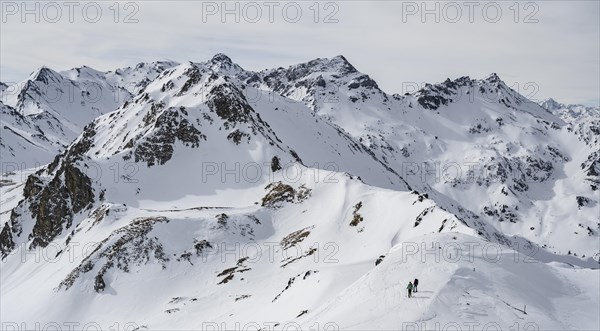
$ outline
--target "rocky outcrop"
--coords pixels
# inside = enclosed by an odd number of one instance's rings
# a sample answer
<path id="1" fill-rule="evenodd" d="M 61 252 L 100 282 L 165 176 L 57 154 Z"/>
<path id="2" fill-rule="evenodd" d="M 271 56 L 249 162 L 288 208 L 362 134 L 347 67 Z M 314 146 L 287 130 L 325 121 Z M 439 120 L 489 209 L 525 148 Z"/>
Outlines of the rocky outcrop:
<path id="1" fill-rule="evenodd" d="M 268 186 L 264 188 L 270 191 L 262 198 L 262 202 L 261 204 L 263 207 L 276 208 L 280 207 L 282 203 L 290 202 L 288 203 L 294 202 L 296 196 L 296 191 L 292 186 L 279 182 L 268 184 Z"/>
<path id="2" fill-rule="evenodd" d="M 36 221 L 30 236 L 32 240 L 30 248 L 34 248 L 38 246 L 45 247 L 64 230 L 71 227 L 74 215 L 93 205 L 95 197 L 91 181 L 79 168 L 68 162 L 61 167 L 53 178 L 46 185 L 40 184 L 43 182 L 33 174 L 27 181 L 24 194 L 29 204 L 29 210 Z"/>
<path id="3" fill-rule="evenodd" d="M 201 140 L 206 140 L 206 136 L 201 133 L 197 128 L 186 119 L 180 108 L 169 108 L 157 116 L 152 134 L 137 145 L 133 152 L 135 162 L 145 162 L 149 167 L 155 165 L 163 165 L 172 158 L 174 151 L 174 145 L 177 140 L 190 147 L 195 148 L 199 146 Z"/>
<path id="4" fill-rule="evenodd" d="M 58 288 L 67 290 L 84 274 L 91 272 L 95 272 L 94 281 L 94 288 L 96 292 L 101 292 L 105 289 L 106 285 L 105 275 L 111 270 L 115 268 L 128 273 L 132 267 L 146 264 L 152 260 L 161 264 L 163 268 L 166 268 L 166 264 L 169 260 L 164 251 L 162 245 L 157 238 L 148 236 L 155 224 L 159 223 L 168 222 L 168 219 L 161 217 L 148 217 L 136 219 L 129 224 L 115 231 L 107 238 L 97 245 L 94 251 L 88 256 L 59 284 Z"/>
<path id="5" fill-rule="evenodd" d="M 362 207 L 363 206 L 362 201 L 359 201 L 354 207 L 354 209 L 352 215 L 353 215 L 352 219 L 350 223 L 350 226 L 356 226 L 364 220 L 363 216 L 361 215 L 360 215 L 359 211 Z"/>

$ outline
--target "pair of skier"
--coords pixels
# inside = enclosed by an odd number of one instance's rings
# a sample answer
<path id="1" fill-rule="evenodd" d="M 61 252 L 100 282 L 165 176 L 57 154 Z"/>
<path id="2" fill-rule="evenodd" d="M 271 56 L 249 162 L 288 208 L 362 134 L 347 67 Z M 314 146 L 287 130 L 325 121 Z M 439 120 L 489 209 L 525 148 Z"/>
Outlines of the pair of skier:
<path id="1" fill-rule="evenodd" d="M 415 279 L 414 282 L 409 282 L 407 287 L 408 293 L 408 297 L 410 298 L 412 297 L 412 293 L 415 292 L 415 293 L 419 291 L 417 291 L 418 283 L 419 283 L 418 279 Z"/>

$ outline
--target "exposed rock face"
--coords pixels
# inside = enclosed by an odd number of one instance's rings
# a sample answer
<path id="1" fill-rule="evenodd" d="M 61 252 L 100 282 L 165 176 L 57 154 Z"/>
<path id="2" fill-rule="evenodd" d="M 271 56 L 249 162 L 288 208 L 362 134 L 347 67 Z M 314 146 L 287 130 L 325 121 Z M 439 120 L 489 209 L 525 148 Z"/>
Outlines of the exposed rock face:
<path id="1" fill-rule="evenodd" d="M 256 85 L 265 84 L 274 91 L 289 98 L 298 100 L 299 98 L 310 108 L 318 112 L 320 106 L 327 103 L 338 103 L 340 99 L 339 91 L 349 91 L 349 98 L 352 102 L 365 101 L 374 95 L 384 102 L 388 100 L 387 96 L 369 76 L 359 72 L 342 56 L 337 56 L 330 59 L 318 59 L 284 68 L 280 68 L 261 72 L 262 79 L 253 77 L 247 80 L 246 83 Z"/>
<path id="2" fill-rule="evenodd" d="M 165 267 L 165 263 L 170 260 L 164 253 L 162 245 L 157 239 L 148 236 L 154 225 L 161 222 L 168 222 L 168 219 L 162 217 L 138 218 L 130 224 L 113 232 L 110 236 L 101 242 L 92 253 L 83 260 L 80 265 L 71 272 L 59 285 L 59 289 L 64 287 L 67 291 L 81 275 L 93 271 L 97 274 L 94 277 L 94 288 L 96 292 L 102 292 L 106 286 L 104 276 L 108 272 L 114 268 L 119 269 L 124 272 L 129 272 L 132 267 L 143 265 L 154 259 Z"/>
<path id="3" fill-rule="evenodd" d="M 301 203 L 310 198 L 312 194 L 312 190 L 308 188 L 303 184 L 296 189 L 289 185 L 281 182 L 273 182 L 264 188 L 270 191 L 262 198 L 262 206 L 264 207 L 276 209 L 287 203 Z"/>
<path id="4" fill-rule="evenodd" d="M 461 97 L 460 92 L 458 89 L 462 87 L 472 87 L 475 82 L 467 76 L 452 81 L 448 79 L 442 83 L 438 84 L 426 84 L 425 87 L 417 92 L 417 101 L 424 109 L 434 110 L 438 109 L 441 105 L 447 106 L 456 98 Z"/>
<path id="5" fill-rule="evenodd" d="M 198 129 L 187 120 L 181 112 L 181 109 L 173 108 L 169 108 L 157 117 L 155 124 L 156 129 L 150 137 L 145 138 L 145 140 L 137 145 L 133 153 L 136 162 L 146 162 L 148 166 L 159 165 L 163 165 L 173 156 L 174 150 L 173 144 L 177 141 L 181 141 L 187 146 L 194 148 L 198 147 L 201 140 L 206 140 L 206 136 L 201 133 Z"/>
<path id="6" fill-rule="evenodd" d="M 50 242 L 64 230 L 71 227 L 74 215 L 91 206 L 96 200 L 90 179 L 75 166 L 69 163 L 65 163 L 48 183 L 44 183 L 40 178 L 35 175 L 30 176 L 25 186 L 24 193 L 30 211 L 36 222 L 30 235 L 31 243 L 31 248 L 47 246 Z"/>
<path id="7" fill-rule="evenodd" d="M 586 176 L 586 180 L 590 183 L 591 188 L 595 191 L 600 188 L 600 151 L 596 151 L 591 153 L 588 157 L 586 161 L 581 164 L 581 168 L 584 172 Z"/>
<path id="8" fill-rule="evenodd" d="M 104 281 L 102 276 L 99 273 L 95 278 L 94 286 L 94 290 L 99 293 L 100 292 L 104 291 L 106 285 Z"/>
<path id="9" fill-rule="evenodd" d="M 28 235 L 28 240 L 31 240 L 30 249 L 38 247 L 45 247 L 59 235 L 72 226 L 74 218 L 77 214 L 92 207 L 96 201 L 96 196 L 92 181 L 81 169 L 86 167 L 85 162 L 88 158 L 85 154 L 93 144 L 94 129 L 92 124 L 86 126 L 80 138 L 64 153 L 56 156 L 49 165 L 28 177 L 23 189 L 23 199 L 11 213 L 11 222 L 5 224 L 0 234 L 0 253 L 5 257 L 15 246 L 15 238 L 22 235 L 21 220 L 23 214 L 29 214 L 35 222 L 31 231 Z"/>
<path id="10" fill-rule="evenodd" d="M 232 131 L 232 132 L 228 134 L 227 139 L 238 145 L 244 140 L 248 143 L 250 141 L 251 137 L 248 133 L 243 132 L 238 129 L 236 129 Z"/>
<path id="11" fill-rule="evenodd" d="M 8 222 L 6 222 L 2 228 L 0 232 L 0 258 L 4 258 L 15 248 L 15 244 L 13 240 L 12 233 L 12 229 Z"/>
<path id="12" fill-rule="evenodd" d="M 226 129 L 240 123 L 247 123 L 250 119 L 250 114 L 253 110 L 247 103 L 243 94 L 239 89 L 231 84 L 224 84 L 214 87 L 211 91 L 212 98 L 208 101 L 209 108 L 217 114 L 221 118 L 226 121 L 225 126 Z"/>
<path id="13" fill-rule="evenodd" d="M 266 188 L 269 192 L 262 198 L 262 206 L 265 207 L 275 208 L 279 207 L 283 203 L 290 202 L 294 201 L 296 196 L 296 192 L 292 186 L 278 182 L 269 184 Z"/>
<path id="14" fill-rule="evenodd" d="M 72 226 L 75 215 L 93 206 L 96 197 L 90 179 L 74 164 L 66 163 L 59 168 L 50 181 L 41 180 L 41 173 L 29 175 L 24 188 L 24 198 L 11 213 L 11 220 L 5 224 L 0 233 L 0 251 L 3 257 L 15 248 L 15 237 L 22 235 L 21 224 L 22 213 L 29 213 L 35 222 L 28 238 L 31 242 L 29 249 L 40 247 L 45 247 L 59 235 Z"/>
<path id="15" fill-rule="evenodd" d="M 271 161 L 271 171 L 274 172 L 278 171 L 282 169 L 281 167 L 280 160 L 277 156 L 273 156 L 272 160 Z"/>
<path id="16" fill-rule="evenodd" d="M 193 65 L 183 73 L 189 78 L 187 80 L 182 87 L 179 93 L 179 95 L 183 95 L 189 91 L 192 87 L 199 83 L 202 77 L 202 73 L 200 72 L 199 68 Z"/>
<path id="17" fill-rule="evenodd" d="M 353 217 L 350 223 L 350 226 L 354 226 L 355 227 L 364 220 L 363 216 L 358 213 L 358 212 L 362 207 L 363 206 L 362 201 L 359 201 L 354 207 L 353 214 L 352 212 Z"/>
<path id="18" fill-rule="evenodd" d="M 436 207 L 430 207 L 425 209 L 416 217 L 414 226 L 415 227 L 419 226 L 425 216 L 432 212 L 435 208 Z"/>
<path id="19" fill-rule="evenodd" d="M 244 257 L 239 259 L 234 267 L 225 269 L 218 274 L 217 277 L 225 277 L 222 279 L 217 283 L 218 285 L 225 284 L 233 280 L 236 273 L 243 273 L 251 270 L 251 268 L 250 268 L 246 265 L 245 264 L 248 259 L 248 257 Z"/>
<path id="20" fill-rule="evenodd" d="M 300 243 L 306 239 L 314 228 L 314 226 L 310 227 L 307 227 L 300 230 L 295 231 L 286 236 L 280 241 L 280 245 L 284 250 L 299 244 Z"/>
<path id="21" fill-rule="evenodd" d="M 282 142 L 276 134 L 254 109 L 250 105 L 243 92 L 239 87 L 227 81 L 211 88 L 207 102 L 210 111 L 215 113 L 218 117 L 224 121 L 223 126 L 226 130 L 232 130 L 227 138 L 237 144 L 241 143 L 245 139 L 248 143 L 253 135 L 260 135 L 269 141 L 269 145 L 280 146 Z"/>

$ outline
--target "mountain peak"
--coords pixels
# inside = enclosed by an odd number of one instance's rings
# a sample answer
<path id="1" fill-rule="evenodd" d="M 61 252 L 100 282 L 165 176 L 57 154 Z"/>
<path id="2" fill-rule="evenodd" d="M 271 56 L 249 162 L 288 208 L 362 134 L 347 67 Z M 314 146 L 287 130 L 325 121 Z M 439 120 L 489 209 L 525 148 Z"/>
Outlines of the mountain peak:
<path id="1" fill-rule="evenodd" d="M 81 77 L 90 78 L 97 78 L 102 76 L 106 73 L 97 70 L 93 68 L 86 65 L 81 65 L 83 66 L 78 67 L 68 70 L 59 72 L 60 74 L 69 79 L 75 80 Z"/>
<path id="2" fill-rule="evenodd" d="M 331 60 L 337 61 L 341 61 L 345 63 L 346 64 L 350 64 L 350 62 L 342 55 L 336 55 L 338 56 L 334 56 Z"/>
<path id="3" fill-rule="evenodd" d="M 231 64 L 232 62 L 231 58 L 230 58 L 226 55 L 222 53 L 217 53 L 212 57 L 211 62 L 215 63 L 219 63 L 219 62 L 223 63 L 227 63 Z"/>
<path id="4" fill-rule="evenodd" d="M 160 60 L 151 62 L 141 62 L 137 64 L 134 68 L 135 70 L 139 70 L 143 69 L 147 71 L 151 71 L 157 69 L 162 71 L 163 70 L 167 68 L 170 68 L 179 64 L 178 62 L 168 59 L 162 59 L 164 60 Z M 115 70 L 119 71 L 123 71 L 127 68 L 120 68 Z"/>
<path id="5" fill-rule="evenodd" d="M 42 66 L 39 68 L 31 74 L 30 79 L 30 80 L 35 81 L 42 82 L 46 84 L 47 84 L 51 81 L 57 81 L 60 76 L 60 74 L 59 74 L 53 70 L 45 66 Z"/>
<path id="6" fill-rule="evenodd" d="M 491 73 L 491 74 L 487 76 L 484 80 L 490 83 L 503 83 L 503 82 L 499 76 L 498 77 L 497 73 Z"/>
<path id="7" fill-rule="evenodd" d="M 342 55 L 338 55 L 328 59 L 323 59 L 323 62 L 327 63 L 328 65 L 341 71 L 341 73 L 345 73 L 345 74 L 358 72 L 358 70 Z"/>
<path id="8" fill-rule="evenodd" d="M 552 98 L 548 98 L 548 99 L 543 100 L 540 104 L 542 107 L 550 111 L 562 108 L 565 105 L 563 105 Z"/>

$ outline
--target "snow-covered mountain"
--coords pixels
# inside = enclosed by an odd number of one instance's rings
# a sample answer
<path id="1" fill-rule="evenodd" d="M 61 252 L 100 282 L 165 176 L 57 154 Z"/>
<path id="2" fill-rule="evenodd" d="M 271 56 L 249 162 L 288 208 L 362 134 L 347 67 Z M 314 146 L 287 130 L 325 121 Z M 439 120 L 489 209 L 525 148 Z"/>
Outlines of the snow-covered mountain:
<path id="1" fill-rule="evenodd" d="M 61 72 L 57 72 L 46 67 L 42 67 L 35 71 L 25 81 L 9 86 L 4 84 L 0 96 L 2 103 L 2 143 L 0 152 L 3 162 L 18 163 L 20 168 L 31 168 L 49 163 L 55 155 L 66 148 L 82 131 L 85 125 L 101 115 L 113 111 L 130 98 L 136 89 L 142 87 L 148 79 L 155 77 L 159 72 L 174 65 L 172 62 L 157 62 L 148 64 L 140 63 L 134 68 L 118 69 L 114 72 L 101 72 L 85 66 Z"/>
<path id="2" fill-rule="evenodd" d="M 564 120 L 567 124 L 567 130 L 576 135 L 578 139 L 590 148 L 583 153 L 588 155 L 580 165 L 586 177 L 585 180 L 596 192 L 600 187 L 600 107 L 592 107 L 581 105 L 567 105 L 559 103 L 552 99 L 548 99 L 540 103 L 543 107 Z"/>
<path id="3" fill-rule="evenodd" d="M 457 204 L 509 235 L 521 236 L 561 254 L 571 253 L 599 258 L 597 236 L 600 225 L 598 209 L 598 123 L 600 119 L 597 110 L 587 109 L 576 124 L 563 116 L 550 112 L 511 89 L 495 74 L 480 80 L 463 77 L 433 85 L 429 84 L 414 94 L 390 96 L 381 91 L 373 80 L 357 71 L 342 55 L 329 60 L 324 59 L 264 72 L 262 81 L 274 90 L 304 103 L 348 132 L 382 159 L 414 188 L 441 197 L 435 200 L 449 210 Z"/>
<path id="4" fill-rule="evenodd" d="M 569 125 L 568 130 L 574 133 L 584 142 L 588 145 L 597 147 L 600 146 L 600 107 L 591 107 L 582 105 L 562 104 L 550 98 L 541 102 L 541 106 L 564 120 Z"/>
<path id="5" fill-rule="evenodd" d="M 195 329 L 223 323 L 231 330 L 237 322 L 264 328 L 295 324 L 314 329 L 410 329 L 416 325 L 427 330 L 451 323 L 483 329 L 492 322 L 503 328 L 533 326 L 539 329 L 598 329 L 599 238 L 600 224 L 598 190 L 598 109 L 576 108 L 533 103 L 510 88 L 495 73 L 481 80 L 464 77 L 427 86 L 411 95 L 388 95 L 367 75 L 361 73 L 342 56 L 259 72 L 246 71 L 225 55 L 218 54 L 208 61 L 181 63 L 163 61 L 102 73 L 87 67 L 57 73 L 44 68 L 30 77 L 18 94 L 11 94 L 2 106 L 2 160 L 7 150 L 14 160 L 27 160 L 43 149 L 56 156 L 42 170 L 4 173 L 1 189 L 0 232 L 2 322 L 95 322 L 107 328 L 116 323 L 150 329 Z M 43 90 L 49 83 L 72 86 L 80 97 L 60 105 L 43 101 Z M 96 104 L 85 103 L 86 83 L 122 94 L 124 98 L 102 95 Z M 416 277 L 421 280 L 420 292 L 413 300 L 404 297 L 406 283 Z M 39 114 L 56 118 L 51 131 L 34 120 Z M 35 298 L 22 305 L 14 305 L 24 297 Z"/>

